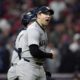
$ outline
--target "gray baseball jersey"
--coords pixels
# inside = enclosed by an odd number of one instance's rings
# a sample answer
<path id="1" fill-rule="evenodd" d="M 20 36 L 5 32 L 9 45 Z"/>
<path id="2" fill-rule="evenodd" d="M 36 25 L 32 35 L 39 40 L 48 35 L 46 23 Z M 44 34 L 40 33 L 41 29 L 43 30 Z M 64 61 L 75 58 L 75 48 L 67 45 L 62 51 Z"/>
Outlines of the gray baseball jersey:
<path id="1" fill-rule="evenodd" d="M 7 75 L 8 80 L 15 80 L 17 78 L 16 67 L 17 63 L 19 62 L 19 58 L 18 54 L 14 49 L 13 51 L 11 61 L 12 65 L 13 64 L 9 69 Z M 22 38 L 25 32 L 25 30 L 22 30 L 18 35 L 16 39 L 15 45 L 16 49 L 23 47 L 22 46 L 20 43 L 21 43 L 23 38 Z"/>
<path id="2" fill-rule="evenodd" d="M 24 35 L 26 30 L 22 30 L 18 35 L 15 42 L 15 47 L 16 49 L 21 48 L 22 48 L 23 43 L 24 45 L 23 39 L 23 35 Z M 17 63 L 19 61 L 19 57 L 17 52 L 14 50 L 13 53 L 11 62 L 13 63 Z"/>
<path id="3" fill-rule="evenodd" d="M 33 57 L 30 52 L 29 47 L 30 45 L 34 44 L 38 45 L 40 50 L 44 52 L 46 52 L 46 48 L 48 39 L 47 40 L 47 35 L 46 31 L 45 31 L 39 26 L 37 22 L 34 22 L 28 26 L 26 30 L 24 35 L 23 36 L 22 42 L 20 43 L 22 48 L 22 53 L 21 54 L 22 58 L 17 65 L 16 69 L 17 67 L 17 76 L 19 76 L 19 79 L 22 80 L 27 80 L 25 79 L 30 80 L 46 80 L 46 77 L 44 69 L 42 65 L 41 66 L 36 64 L 35 62 L 40 62 L 41 63 L 42 61 L 42 64 L 44 59 L 39 59 L 35 58 L 37 59 L 33 58 Z M 30 59 L 30 62 L 24 60 L 23 58 Z"/>
<path id="4" fill-rule="evenodd" d="M 44 52 L 46 52 L 46 48 L 48 40 L 47 38 L 47 34 L 46 31 L 43 30 L 37 23 L 38 22 L 34 22 L 30 25 L 29 25 L 24 35 L 24 38 L 23 43 L 24 41 L 26 45 L 21 45 L 23 46 L 22 49 L 22 57 L 32 57 L 32 56 L 29 50 L 29 46 L 33 44 L 34 44 L 38 45 L 40 50 Z"/>

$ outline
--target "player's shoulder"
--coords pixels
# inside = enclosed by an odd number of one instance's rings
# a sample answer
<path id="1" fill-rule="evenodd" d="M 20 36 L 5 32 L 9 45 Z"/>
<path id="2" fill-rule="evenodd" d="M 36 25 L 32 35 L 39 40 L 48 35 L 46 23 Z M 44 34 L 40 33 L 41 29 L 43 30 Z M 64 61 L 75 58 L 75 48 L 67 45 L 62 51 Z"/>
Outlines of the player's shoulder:
<path id="1" fill-rule="evenodd" d="M 27 30 L 33 29 L 37 29 L 37 26 L 36 21 L 32 23 L 28 26 Z"/>
<path id="2" fill-rule="evenodd" d="M 20 31 L 19 35 L 23 34 L 24 32 L 25 34 L 26 29 L 21 31 Z"/>
<path id="3" fill-rule="evenodd" d="M 20 36 L 25 34 L 26 30 L 27 29 L 20 31 L 18 35 L 17 36 L 18 39 Z"/>

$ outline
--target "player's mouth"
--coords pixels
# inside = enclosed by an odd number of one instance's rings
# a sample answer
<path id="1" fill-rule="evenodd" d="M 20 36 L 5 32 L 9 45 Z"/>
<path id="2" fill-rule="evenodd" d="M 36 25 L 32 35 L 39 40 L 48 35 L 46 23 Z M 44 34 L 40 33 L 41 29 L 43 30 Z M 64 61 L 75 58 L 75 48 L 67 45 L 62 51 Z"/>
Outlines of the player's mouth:
<path id="1" fill-rule="evenodd" d="M 51 21 L 48 19 L 44 20 L 48 23 Z"/>

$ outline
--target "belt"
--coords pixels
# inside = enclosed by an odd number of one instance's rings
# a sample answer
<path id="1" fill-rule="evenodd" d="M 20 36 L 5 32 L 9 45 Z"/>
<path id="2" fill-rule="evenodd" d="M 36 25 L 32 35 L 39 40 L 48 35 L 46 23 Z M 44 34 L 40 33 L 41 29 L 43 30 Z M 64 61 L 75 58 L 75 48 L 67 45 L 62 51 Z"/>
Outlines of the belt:
<path id="1" fill-rule="evenodd" d="M 17 63 L 11 63 L 11 66 L 13 66 L 17 65 Z"/>
<path id="2" fill-rule="evenodd" d="M 35 62 L 36 64 L 40 66 L 44 64 L 43 63 Z M 23 58 L 25 61 L 30 62 L 30 60 Z"/>
<path id="3" fill-rule="evenodd" d="M 30 60 L 23 58 L 25 61 L 30 62 Z"/>

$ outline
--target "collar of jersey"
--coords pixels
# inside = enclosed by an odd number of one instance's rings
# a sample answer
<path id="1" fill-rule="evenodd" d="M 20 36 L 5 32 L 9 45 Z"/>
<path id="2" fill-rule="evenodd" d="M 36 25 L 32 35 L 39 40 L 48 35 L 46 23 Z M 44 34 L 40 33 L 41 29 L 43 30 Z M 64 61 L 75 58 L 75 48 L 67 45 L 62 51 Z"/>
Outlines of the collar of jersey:
<path id="1" fill-rule="evenodd" d="M 45 32 L 45 30 L 36 20 L 36 22 L 43 31 Z"/>

